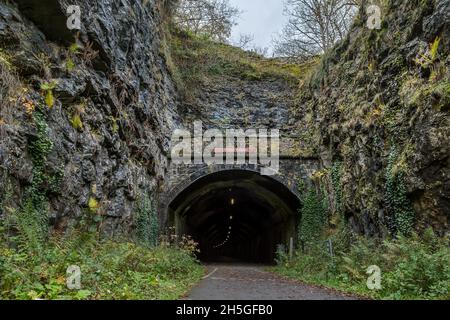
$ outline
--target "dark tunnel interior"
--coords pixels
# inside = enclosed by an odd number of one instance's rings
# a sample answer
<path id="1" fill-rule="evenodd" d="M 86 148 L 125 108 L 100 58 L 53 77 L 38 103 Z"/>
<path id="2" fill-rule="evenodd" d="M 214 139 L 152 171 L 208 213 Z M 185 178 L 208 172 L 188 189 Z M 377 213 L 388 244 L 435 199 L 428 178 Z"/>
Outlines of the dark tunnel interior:
<path id="1" fill-rule="evenodd" d="M 190 235 L 199 245 L 200 252 L 197 257 L 204 262 L 238 262 L 261 263 L 269 264 L 274 262 L 277 245 L 282 244 L 286 246 L 290 238 L 295 236 L 298 217 L 299 200 L 290 190 L 277 180 L 267 176 L 263 176 L 256 172 L 241 170 L 230 170 L 210 174 L 195 181 L 180 193 L 171 203 L 169 209 L 169 225 L 174 226 L 178 235 Z"/>

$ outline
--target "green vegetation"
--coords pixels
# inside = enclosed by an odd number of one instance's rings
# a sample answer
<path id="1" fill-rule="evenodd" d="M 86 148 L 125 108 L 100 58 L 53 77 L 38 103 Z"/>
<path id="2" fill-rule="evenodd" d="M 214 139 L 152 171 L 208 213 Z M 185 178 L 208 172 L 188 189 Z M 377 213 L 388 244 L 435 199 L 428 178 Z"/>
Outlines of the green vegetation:
<path id="1" fill-rule="evenodd" d="M 312 243 L 323 230 L 327 222 L 327 215 L 328 217 L 327 207 L 324 198 L 317 194 L 314 189 L 310 189 L 302 199 L 303 206 L 300 210 L 301 220 L 299 227 L 299 240 L 305 245 L 309 247 Z"/>
<path id="2" fill-rule="evenodd" d="M 76 65 L 74 61 L 75 56 L 80 52 L 81 47 L 78 43 L 76 38 L 75 41 L 73 44 L 71 44 L 68 50 L 68 56 L 66 62 L 66 68 L 69 73 L 73 71 L 76 67 Z"/>
<path id="3" fill-rule="evenodd" d="M 433 66 L 438 58 L 438 51 L 440 42 L 440 38 L 436 37 L 434 41 L 429 46 L 426 50 L 423 50 L 421 54 L 415 60 L 416 64 L 420 65 L 423 68 L 428 68 Z"/>
<path id="4" fill-rule="evenodd" d="M 79 131 L 83 131 L 84 128 L 84 124 L 81 116 L 85 114 L 86 102 L 87 101 L 83 100 L 81 102 L 75 105 L 69 106 L 69 108 L 68 113 L 72 115 L 70 117 L 69 115 L 69 120 L 73 128 Z"/>
<path id="5" fill-rule="evenodd" d="M 297 84 L 298 82 L 316 62 L 312 61 L 304 64 L 294 64 L 288 63 L 280 59 L 267 59 L 255 53 L 246 51 L 236 47 L 222 43 L 216 42 L 207 37 L 196 36 L 191 33 L 171 28 L 172 32 L 168 36 L 169 50 L 165 54 L 172 74 L 178 83 L 179 89 L 185 92 L 189 92 L 192 86 L 198 86 L 200 82 L 219 77 L 233 77 L 244 80 L 264 80 L 268 79 L 277 80 L 282 79 Z"/>
<path id="6" fill-rule="evenodd" d="M 57 83 L 54 81 L 50 82 L 42 83 L 40 87 L 45 93 L 45 101 L 46 105 L 50 108 L 54 106 L 55 100 L 53 93 L 53 91 L 55 88 Z"/>
<path id="7" fill-rule="evenodd" d="M 88 207 L 90 212 L 93 213 L 97 213 L 99 208 L 99 204 L 97 200 L 96 199 L 91 197 L 88 202 Z"/>
<path id="8" fill-rule="evenodd" d="M 425 48 L 424 47 L 419 55 L 414 61 L 419 68 L 419 72 L 411 72 L 404 77 L 402 87 L 400 91 L 400 95 L 403 101 L 408 108 L 422 110 L 426 109 L 432 106 L 435 111 L 447 111 L 450 103 L 450 84 L 448 74 L 449 73 L 448 66 L 444 63 L 445 57 L 439 53 L 439 48 L 441 39 L 437 36 L 436 39 Z M 414 116 L 410 122 L 411 124 L 418 116 Z"/>
<path id="9" fill-rule="evenodd" d="M 177 299 L 202 277 L 203 270 L 193 254 L 197 251 L 197 244 L 188 238 L 176 239 L 170 236 L 171 242 L 164 241 L 156 247 L 156 240 L 158 230 L 154 228 L 155 217 L 153 206 L 143 205 L 141 213 L 145 213 L 150 217 L 149 230 L 153 246 L 149 249 L 148 242 L 140 241 L 134 243 L 117 239 L 107 239 L 100 235 L 103 220 L 101 203 L 93 197 L 89 198 L 86 209 L 75 226 L 69 227 L 64 235 L 55 233 L 50 234 L 48 218 L 48 193 L 58 182 L 60 174 L 49 174 L 47 167 L 47 159 L 53 147 L 42 106 L 38 106 L 31 115 L 35 128 L 35 133 L 29 140 L 29 152 L 33 165 L 32 181 L 26 190 L 22 202 L 17 209 L 7 206 L 3 212 L 0 222 L 0 299 Z M 70 266 L 78 266 L 81 271 L 81 289 L 69 289 L 67 285 L 71 275 L 67 271 Z M 8 205 L 10 199 L 2 199 L 2 205 Z"/>
<path id="10" fill-rule="evenodd" d="M 50 186 L 50 182 L 54 179 L 47 174 L 45 166 L 46 166 L 47 158 L 53 147 L 53 143 L 48 136 L 48 126 L 40 109 L 33 113 L 32 117 L 36 130 L 36 134 L 29 142 L 28 149 L 33 163 L 32 180 L 25 193 L 23 205 L 12 218 L 12 223 L 23 232 L 19 233 L 23 243 L 27 243 L 31 247 L 38 251 L 42 249 L 42 244 L 47 237 L 48 231 L 47 204 L 48 206 L 47 193 Z"/>
<path id="11" fill-rule="evenodd" d="M 430 106 L 436 111 L 448 111 L 450 103 L 450 80 L 445 76 L 446 72 L 446 68 L 442 65 L 435 67 L 431 73 L 429 80 L 421 79 L 413 75 L 409 75 L 403 82 L 400 94 L 406 106 L 410 109 L 422 111 L 430 108 Z M 412 123 L 416 120 L 417 116 L 415 115 L 407 122 Z"/>
<path id="12" fill-rule="evenodd" d="M 120 119 L 113 116 L 110 116 L 111 124 L 111 130 L 114 134 L 118 133 L 119 129 L 120 129 L 119 122 Z"/>
<path id="13" fill-rule="evenodd" d="M 410 201 L 407 197 L 406 188 L 404 182 L 404 173 L 402 168 L 398 169 L 398 165 L 395 164 L 398 159 L 398 154 L 395 147 L 393 148 L 390 153 L 386 175 L 385 197 L 386 209 L 388 213 L 388 224 L 391 234 L 395 234 L 399 233 L 406 236 L 413 231 L 415 214 Z"/>
<path id="14" fill-rule="evenodd" d="M 300 211 L 301 219 L 299 227 L 299 249 L 291 260 L 283 251 L 278 252 L 277 265 L 272 271 L 311 284 L 317 284 L 374 299 L 450 299 L 450 239 L 436 236 L 431 228 L 419 235 L 413 231 L 414 212 L 406 196 L 402 173 L 405 168 L 405 158 L 411 147 L 406 147 L 401 154 L 392 149 L 386 174 L 386 205 L 388 214 L 392 218 L 388 222 L 391 235 L 384 240 L 377 238 L 368 238 L 356 235 L 347 224 L 342 211 L 342 163 L 337 162 L 329 169 L 324 169 L 315 173 L 313 179 L 320 187 L 307 189 L 302 185 L 301 190 L 303 206 Z M 375 265 L 381 269 L 381 290 L 370 290 L 367 286 L 368 276 L 367 269 Z M 334 203 L 328 207 L 326 187 L 327 183 L 332 191 Z M 332 245 L 332 252 L 328 246 L 329 241 Z M 333 207 L 336 212 L 331 212 Z"/>
<path id="15" fill-rule="evenodd" d="M 73 60 L 69 57 L 66 62 L 66 68 L 69 73 L 73 71 L 76 67 L 76 66 Z"/>
<path id="16" fill-rule="evenodd" d="M 203 270 L 191 253 L 183 249 L 165 246 L 161 246 L 150 249 L 131 243 L 108 240 L 101 241 L 76 232 L 72 232 L 63 237 L 59 236 L 50 237 L 40 251 L 30 251 L 26 243 L 19 242 L 20 246 L 15 248 L 6 244 L 21 240 L 13 237 L 2 239 L 0 246 L 0 299 L 176 299 L 183 295 L 189 288 L 201 278 Z M 69 290 L 66 285 L 67 277 L 67 268 L 72 265 L 80 266 L 81 272 L 81 290 Z M 5 235 L 8 231 L 1 229 L 0 235 Z"/>
<path id="17" fill-rule="evenodd" d="M 157 214 L 155 206 L 152 199 L 152 195 L 145 195 L 139 199 L 137 203 L 136 216 L 136 236 L 139 242 L 145 245 L 152 247 L 156 246 L 158 241 L 159 227 L 159 223 Z"/>
<path id="18" fill-rule="evenodd" d="M 341 231 L 331 238 L 334 248 L 334 255 L 330 256 L 323 242 L 319 241 L 306 253 L 298 252 L 291 261 L 285 256 L 277 260 L 281 261 L 274 271 L 286 276 L 301 280 L 307 283 L 323 285 L 344 291 L 376 299 L 450 299 L 450 252 L 448 239 L 443 239 L 436 236 L 430 228 L 421 238 L 415 234 L 408 238 L 401 236 L 397 239 L 386 240 L 382 242 L 363 238 L 355 238 L 345 229 L 341 229 Z M 381 290 L 368 290 L 367 285 L 367 267 L 377 265 L 381 270 Z"/>
<path id="19" fill-rule="evenodd" d="M 193 284 L 197 283 L 203 274 L 203 269 L 197 261 L 194 255 L 197 250 L 197 244 L 190 239 L 185 237 L 179 240 L 172 236 L 168 237 L 171 241 L 162 241 L 158 246 L 148 247 L 147 243 L 135 243 L 114 239 L 104 239 L 99 232 L 102 221 L 98 200 L 91 198 L 86 211 L 76 226 L 70 229 L 63 235 L 58 234 L 48 235 L 48 230 L 40 228 L 47 223 L 43 220 L 35 220 L 36 211 L 30 204 L 19 210 L 10 210 L 5 219 L 0 221 L 0 299 L 173 299 L 177 299 L 188 291 Z M 67 285 L 71 275 L 68 271 L 69 266 L 78 266 L 81 271 L 81 288 L 71 290 Z M 42 212 L 39 217 L 45 216 Z"/>
<path id="20" fill-rule="evenodd" d="M 341 179 L 342 171 L 342 166 L 341 162 L 335 162 L 332 167 L 330 172 L 331 180 L 332 185 L 335 199 L 335 209 L 339 212 L 341 211 L 342 207 L 342 183 Z"/>
<path id="21" fill-rule="evenodd" d="M 48 193 L 56 189 L 61 177 L 62 171 L 49 173 L 47 169 L 47 159 L 53 148 L 53 141 L 49 138 L 48 133 L 49 129 L 43 111 L 43 107 L 38 105 L 36 109 L 31 115 L 35 132 L 29 139 L 28 144 L 28 151 L 33 165 L 31 182 L 25 190 L 22 201 L 17 210 L 9 208 L 8 212 L 14 211 L 14 214 L 7 217 L 7 223 L 14 230 L 22 230 L 16 235 L 20 240 L 20 244 L 26 244 L 27 248 L 36 252 L 41 251 L 48 236 Z M 5 199 L 7 203 L 9 199 Z"/>
<path id="22" fill-rule="evenodd" d="M 73 128 L 78 130 L 82 130 L 83 128 L 83 123 L 79 114 L 74 114 L 70 120 L 70 122 Z"/>
<path id="23" fill-rule="evenodd" d="M 429 133 L 434 139 L 439 139 L 446 122 L 450 96 L 447 44 L 443 35 L 436 34 L 434 38 L 413 54 L 405 55 L 402 45 L 418 35 L 414 24 L 428 14 L 432 7 L 432 1 L 404 2 L 404 6 L 412 14 L 398 15 L 397 9 L 385 7 L 382 29 L 368 32 L 355 32 L 324 55 L 320 64 L 305 86 L 301 86 L 296 112 L 301 114 L 311 137 L 318 133 L 317 146 L 324 143 L 330 148 L 330 157 L 342 160 L 313 176 L 316 186 L 315 194 L 306 193 L 299 228 L 299 241 L 308 239 L 308 243 L 299 243 L 297 255 L 291 260 L 281 252 L 275 272 L 310 283 L 319 284 L 378 299 L 450 299 L 450 258 L 449 239 L 436 236 L 431 229 L 424 230 L 426 225 L 434 225 L 441 236 L 444 232 L 438 222 L 422 223 L 423 215 L 445 219 L 442 215 L 445 210 L 436 200 L 436 193 L 427 191 L 443 183 L 437 174 L 436 181 L 425 183 L 425 197 L 414 181 L 419 181 L 427 167 L 420 162 L 421 157 L 427 157 L 426 152 L 435 153 L 446 144 L 440 141 L 439 145 L 424 149 L 418 136 Z M 367 288 L 367 268 L 373 265 L 380 266 L 382 274 L 382 289 L 372 291 Z M 387 28 L 389 21 L 394 21 L 400 17 L 411 22 L 405 30 L 398 28 Z M 380 59 L 380 51 L 389 46 L 389 57 Z M 333 256 L 327 249 L 327 240 L 333 243 Z M 397 88 L 383 86 L 391 81 L 399 84 Z M 328 197 L 330 207 L 323 207 L 323 198 Z M 446 166 L 440 163 L 435 166 L 440 169 Z M 373 159 L 378 162 L 377 168 L 373 167 Z M 364 232 L 368 238 L 356 236 Z M 355 23 L 365 24 L 364 20 Z M 433 135 L 435 129 L 439 134 Z"/>

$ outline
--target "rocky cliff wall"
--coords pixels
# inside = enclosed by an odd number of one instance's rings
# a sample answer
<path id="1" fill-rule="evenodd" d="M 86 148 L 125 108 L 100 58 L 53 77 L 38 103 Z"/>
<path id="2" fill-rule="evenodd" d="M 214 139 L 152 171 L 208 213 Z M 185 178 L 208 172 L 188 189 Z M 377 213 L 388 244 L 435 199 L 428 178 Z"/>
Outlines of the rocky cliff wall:
<path id="1" fill-rule="evenodd" d="M 367 28 L 366 2 L 347 38 L 324 57 L 319 68 L 302 91 L 297 107 L 303 114 L 297 118 L 300 127 L 313 128 L 309 133 L 312 145 L 316 147 L 324 169 L 318 176 L 327 187 L 331 203 L 338 201 L 342 206 L 341 211 L 354 230 L 369 235 L 378 235 L 432 226 L 443 234 L 449 231 L 450 205 L 450 122 L 449 118 L 450 94 L 450 41 L 450 2 L 445 0 L 405 1 L 382 1 L 382 22 L 380 30 Z"/>
<path id="2" fill-rule="evenodd" d="M 47 206 L 51 223 L 62 229 L 92 208 L 104 215 L 103 229 L 110 235 L 127 231 L 132 223 L 132 213 L 137 199 L 152 192 L 157 193 L 165 175 L 171 133 L 178 122 L 176 92 L 168 71 L 162 49 L 162 33 L 164 14 L 164 1 L 105 0 L 41 1 L 16 0 L 0 2 L 0 63 L 2 75 L 2 103 L 0 117 L 0 197 L 3 210 L 11 210 L 18 207 L 30 198 Z M 66 28 L 66 9 L 69 4 L 81 6 L 81 31 L 74 33 Z"/>
<path id="3" fill-rule="evenodd" d="M 313 176 L 329 201 L 332 216 L 341 216 L 355 231 L 371 236 L 430 226 L 444 234 L 449 230 L 450 201 L 449 140 L 449 2 L 445 0 L 383 1 L 381 30 L 368 30 L 364 6 L 347 38 L 325 56 L 309 80 L 305 78 L 309 69 L 242 53 L 228 46 L 200 42 L 185 35 L 177 35 L 170 45 L 173 61 L 167 53 L 167 45 L 162 36 L 164 5 L 163 1 L 102 0 L 94 1 L 75 0 L 70 3 L 80 5 L 82 13 L 82 30 L 77 34 L 65 29 L 67 0 L 18 0 L 0 2 L 0 70 L 2 74 L 0 126 L 0 200 L 4 211 L 16 208 L 34 193 L 39 201 L 47 203 L 52 223 L 62 229 L 92 207 L 106 216 L 103 227 L 110 234 L 129 231 L 137 199 L 153 191 L 154 197 L 164 193 L 171 132 L 179 126 L 192 127 L 192 121 L 203 120 L 205 127 L 281 128 L 282 157 L 319 162 L 321 167 Z M 183 88 L 183 82 L 196 88 Z"/>

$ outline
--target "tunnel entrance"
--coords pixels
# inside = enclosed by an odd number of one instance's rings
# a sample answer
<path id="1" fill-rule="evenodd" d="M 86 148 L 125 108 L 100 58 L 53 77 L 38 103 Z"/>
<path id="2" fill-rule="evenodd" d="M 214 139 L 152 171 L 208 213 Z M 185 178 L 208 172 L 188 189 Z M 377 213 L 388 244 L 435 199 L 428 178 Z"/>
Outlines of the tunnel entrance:
<path id="1" fill-rule="evenodd" d="M 263 176 L 256 172 L 241 170 L 230 170 L 210 174 L 196 180 L 181 192 L 169 205 L 169 224 L 175 227 L 177 235 L 190 235 L 199 244 L 200 252 L 198 256 L 200 260 L 207 262 L 234 262 L 273 263 L 278 244 L 287 245 L 291 237 L 295 239 L 298 216 L 299 201 L 296 195 L 280 182 L 268 176 Z"/>

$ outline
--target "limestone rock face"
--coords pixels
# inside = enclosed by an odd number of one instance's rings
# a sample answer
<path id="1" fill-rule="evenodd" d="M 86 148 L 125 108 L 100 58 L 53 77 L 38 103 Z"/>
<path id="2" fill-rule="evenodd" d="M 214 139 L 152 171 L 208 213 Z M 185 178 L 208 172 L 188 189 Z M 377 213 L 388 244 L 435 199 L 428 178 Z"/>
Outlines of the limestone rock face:
<path id="1" fill-rule="evenodd" d="M 309 123 L 314 144 L 319 146 L 323 165 L 330 168 L 333 163 L 342 163 L 342 180 L 343 213 L 356 231 L 370 235 L 383 235 L 393 228 L 392 221 L 401 218 L 409 204 L 413 210 L 412 217 L 417 230 L 430 226 L 444 234 L 449 231 L 450 205 L 450 122 L 448 114 L 450 102 L 450 41 L 450 6 L 448 1 L 432 1 L 390 1 L 383 6 L 382 26 L 380 30 L 369 30 L 366 26 L 367 17 L 363 8 L 348 37 L 327 54 L 320 67 L 311 80 L 300 105 L 309 118 L 297 117 L 299 123 Z M 433 45 L 438 49 L 433 52 Z"/>
<path id="2" fill-rule="evenodd" d="M 163 34 L 166 1 L 104 0 L 9 0 L 0 3 L 0 174 L 0 209 L 16 209 L 32 186 L 38 186 L 48 200 L 51 223 L 62 230 L 96 204 L 105 218 L 102 226 L 107 234 L 129 233 L 137 199 L 151 191 L 156 198 L 168 191 L 164 187 L 171 178 L 166 176 L 169 166 L 170 140 L 173 130 L 180 127 L 192 128 L 193 121 L 202 120 L 205 128 L 281 129 L 281 156 L 293 160 L 286 165 L 292 178 L 304 159 L 328 173 L 334 168 L 335 180 L 323 179 L 321 188 L 327 191 L 332 215 L 341 215 L 356 232 L 372 236 L 382 236 L 396 229 L 412 215 L 416 229 L 432 226 L 442 234 L 449 231 L 450 203 L 450 124 L 448 115 L 450 102 L 450 9 L 448 0 L 400 1 L 383 1 L 381 30 L 368 30 L 364 5 L 348 36 L 324 57 L 310 78 L 302 77 L 302 85 L 278 78 L 253 74 L 252 63 L 246 63 L 240 76 L 212 77 L 198 86 L 192 101 L 184 100 L 166 53 L 168 44 Z M 81 7 L 81 31 L 68 31 L 66 8 L 73 3 Z M 215 73 L 230 67 L 225 62 Z M 271 66 L 273 61 L 263 61 L 262 65 Z M 318 171 L 318 180 L 327 175 Z M 337 193 L 336 180 L 341 185 Z"/>
<path id="3" fill-rule="evenodd" d="M 161 48 L 164 7 L 161 1 L 120 1 L 110 0 L 88 1 L 45 0 L 41 1 L 18 0 L 0 3 L 0 39 L 1 55 L 12 66 L 10 70 L 20 81 L 15 95 L 8 97 L 2 95 L 2 119 L 0 147 L 0 199 L 13 207 L 19 205 L 19 200 L 33 179 L 33 160 L 29 145 L 37 134 L 32 115 L 23 105 L 42 110 L 46 127 L 45 131 L 53 146 L 45 162 L 44 172 L 46 177 L 54 179 L 53 188 L 42 186 L 50 203 L 49 212 L 53 225 L 62 228 L 86 211 L 90 199 L 95 199 L 105 217 L 104 228 L 108 234 L 129 230 L 135 200 L 142 194 L 155 191 L 164 179 L 171 134 L 178 122 L 176 94 Z M 66 8 L 70 3 L 81 7 L 81 30 L 75 33 L 66 28 Z M 53 93 L 55 100 L 53 107 L 45 106 L 45 91 L 39 88 L 44 83 L 54 83 Z M 13 99 L 9 106 L 5 104 L 6 99 Z"/>
<path id="4" fill-rule="evenodd" d="M 202 85 L 196 94 L 194 103 L 182 105 L 184 127 L 192 128 L 194 121 L 202 121 L 204 129 L 218 129 L 223 131 L 227 129 L 258 130 L 268 130 L 275 129 L 279 130 L 281 136 L 280 143 L 280 151 L 283 156 L 299 156 L 301 152 L 301 140 L 297 131 L 292 130 L 295 126 L 295 120 L 291 116 L 294 104 L 295 87 L 280 79 L 276 80 L 267 79 L 261 80 L 245 80 L 234 77 L 225 77 L 218 79 L 210 80 Z"/>

